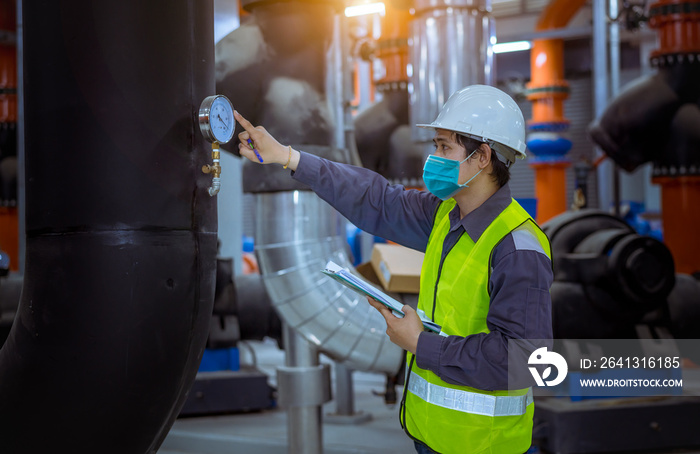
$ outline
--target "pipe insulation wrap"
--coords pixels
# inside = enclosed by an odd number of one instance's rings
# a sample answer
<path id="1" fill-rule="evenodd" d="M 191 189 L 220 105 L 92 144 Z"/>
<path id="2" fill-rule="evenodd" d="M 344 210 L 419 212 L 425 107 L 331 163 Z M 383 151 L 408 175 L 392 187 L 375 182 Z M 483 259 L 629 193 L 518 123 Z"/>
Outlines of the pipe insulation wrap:
<path id="1" fill-rule="evenodd" d="M 289 192 L 256 194 L 256 252 L 266 288 L 280 317 L 303 337 L 333 358 L 356 370 L 370 370 L 396 374 L 404 357 L 401 348 L 390 342 L 386 332 L 386 323 L 379 313 L 364 298 L 321 273 L 329 259 L 353 271 L 347 252 L 347 245 L 341 233 L 344 229 L 344 220 L 335 210 L 313 193 L 308 191 L 293 191 Z"/>
<path id="2" fill-rule="evenodd" d="M 22 2 L 26 199 L 26 267 L 20 307 L 8 339 L 0 354 L 0 451 L 14 454 L 69 451 L 73 453 L 155 453 L 177 417 L 196 374 L 207 337 L 214 296 L 217 241 L 216 203 L 206 192 L 212 178 L 200 173 L 210 150 L 196 127 L 196 114 L 201 100 L 214 92 L 213 2 L 196 0 L 94 2 L 86 0 L 60 2 L 46 1 Z"/>

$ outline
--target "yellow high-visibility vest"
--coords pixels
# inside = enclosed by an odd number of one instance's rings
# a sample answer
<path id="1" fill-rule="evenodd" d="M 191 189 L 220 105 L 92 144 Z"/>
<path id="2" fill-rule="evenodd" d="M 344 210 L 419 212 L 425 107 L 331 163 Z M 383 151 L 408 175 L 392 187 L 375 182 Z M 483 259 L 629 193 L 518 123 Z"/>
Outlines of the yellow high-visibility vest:
<path id="1" fill-rule="evenodd" d="M 407 359 L 409 369 L 406 379 L 405 399 L 400 414 L 402 425 L 410 436 L 425 443 L 433 450 L 443 454 L 460 453 L 523 454 L 531 445 L 534 406 L 531 389 L 488 391 L 446 383 L 432 372 L 419 368 L 414 364 L 413 355 L 409 353 Z M 444 240 L 450 229 L 449 213 L 455 206 L 454 198 L 442 203 L 437 212 L 435 222 L 428 243 L 421 273 L 418 307 L 428 315 L 434 314 L 434 321 L 440 325 L 446 334 L 464 336 L 489 332 L 486 322 L 490 301 L 488 289 L 491 255 L 494 249 L 507 234 L 519 232 L 526 235 L 551 259 L 550 245 L 546 236 L 522 207 L 514 200 L 489 226 L 475 244 L 467 234 L 463 234 L 440 266 Z"/>

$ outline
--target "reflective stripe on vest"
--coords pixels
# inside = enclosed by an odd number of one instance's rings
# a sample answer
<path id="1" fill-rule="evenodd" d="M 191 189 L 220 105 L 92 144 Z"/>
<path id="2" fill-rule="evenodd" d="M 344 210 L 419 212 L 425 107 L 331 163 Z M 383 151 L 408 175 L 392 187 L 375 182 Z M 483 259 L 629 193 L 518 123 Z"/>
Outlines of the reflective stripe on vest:
<path id="1" fill-rule="evenodd" d="M 409 391 L 426 402 L 446 408 L 462 412 L 487 416 L 514 416 L 526 414 L 527 406 L 534 402 L 531 388 L 525 395 L 511 396 L 496 396 L 443 387 L 429 382 L 414 372 L 411 372 L 408 387 Z"/>

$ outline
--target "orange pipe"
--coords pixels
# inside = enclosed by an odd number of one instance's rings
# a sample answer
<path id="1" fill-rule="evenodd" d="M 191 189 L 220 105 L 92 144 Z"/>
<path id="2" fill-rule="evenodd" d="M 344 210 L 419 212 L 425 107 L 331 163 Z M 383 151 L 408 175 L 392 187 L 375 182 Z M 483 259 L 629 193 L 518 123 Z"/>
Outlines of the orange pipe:
<path id="1" fill-rule="evenodd" d="M 663 213 L 662 217 L 664 242 L 669 248 L 673 256 L 676 268 L 676 272 L 690 274 L 700 271 L 700 236 L 697 232 L 697 227 L 700 223 L 700 211 L 697 206 L 700 199 L 700 176 L 681 176 L 679 177 L 656 177 L 652 179 L 653 183 L 662 185 L 662 201 Z"/>
<path id="2" fill-rule="evenodd" d="M 537 222 L 541 224 L 554 217 L 566 211 L 567 206 L 566 193 L 566 170 L 569 166 L 569 162 L 542 162 L 531 164 L 535 171 L 535 192 L 537 196 Z"/>
<path id="3" fill-rule="evenodd" d="M 528 98 L 533 104 L 532 110 L 533 115 L 528 124 L 558 124 L 566 130 L 569 122 L 564 115 L 564 102 L 568 97 L 569 86 L 564 77 L 563 39 L 541 39 L 534 41 L 531 53 L 531 80 L 528 86 Z M 542 162 L 530 164 L 535 171 L 535 192 L 537 200 L 537 222 L 543 223 L 555 216 L 567 211 L 566 188 L 566 171 L 570 164 L 564 160 L 554 162 Z M 552 0 L 541 14 L 536 25 L 537 32 L 564 27 L 586 2 L 586 0 Z"/>
<path id="4" fill-rule="evenodd" d="M 408 41 L 409 25 L 412 15 L 409 10 L 394 7 L 386 1 L 385 5 L 386 11 L 381 23 L 381 36 L 377 41 L 377 56 L 381 61 L 385 69 L 385 76 L 376 81 L 376 85 L 384 85 L 392 83 L 408 82 L 407 66 L 409 61 Z"/>
<path id="5" fill-rule="evenodd" d="M 563 49 L 563 39 L 544 39 L 534 41 L 531 53 L 531 82 L 527 85 L 532 92 L 527 96 L 533 103 L 533 123 L 554 121 L 567 122 L 563 115 L 563 102 L 568 96 L 568 84 L 564 78 Z M 543 11 L 536 25 L 536 31 L 542 31 L 564 27 L 586 2 L 586 0 L 552 0 Z"/>

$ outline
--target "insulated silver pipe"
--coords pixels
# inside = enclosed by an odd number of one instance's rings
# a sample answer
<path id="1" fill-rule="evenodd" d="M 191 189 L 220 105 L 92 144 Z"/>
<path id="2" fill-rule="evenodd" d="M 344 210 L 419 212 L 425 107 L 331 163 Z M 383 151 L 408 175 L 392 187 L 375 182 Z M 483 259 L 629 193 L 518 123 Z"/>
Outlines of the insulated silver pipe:
<path id="1" fill-rule="evenodd" d="M 334 359 L 356 370 L 368 370 L 395 374 L 400 366 L 404 352 L 387 338 L 385 320 L 362 297 L 321 273 L 329 259 L 355 272 L 348 257 L 346 241 L 343 236 L 345 221 L 336 211 L 311 191 L 288 191 L 286 192 L 256 194 L 256 252 L 267 291 L 281 318 L 304 338 Z"/>
<path id="2" fill-rule="evenodd" d="M 494 25 L 490 15 L 491 0 L 416 0 L 416 16 L 411 25 L 411 46 L 410 55 L 412 70 L 410 77 L 410 124 L 431 123 L 435 118 L 450 95 L 457 90 L 471 84 L 493 84 L 493 57 L 491 40 L 494 35 Z M 412 140 L 419 142 L 431 142 L 433 134 L 431 130 L 412 127 Z"/>

